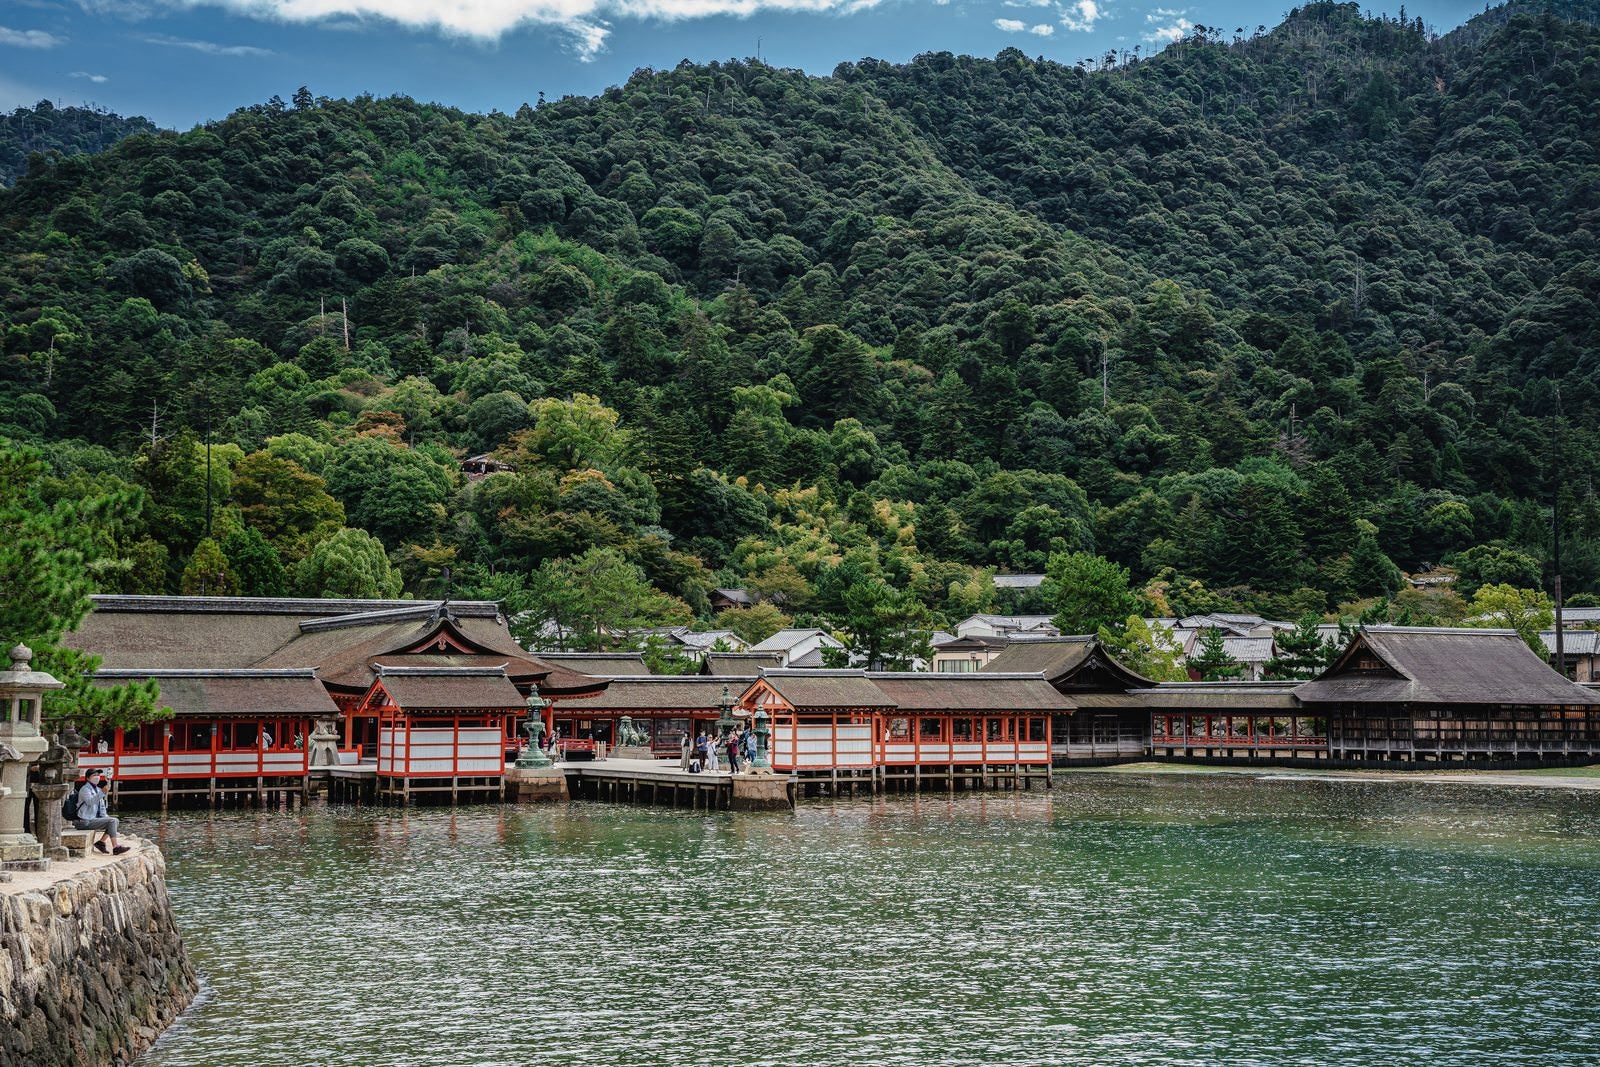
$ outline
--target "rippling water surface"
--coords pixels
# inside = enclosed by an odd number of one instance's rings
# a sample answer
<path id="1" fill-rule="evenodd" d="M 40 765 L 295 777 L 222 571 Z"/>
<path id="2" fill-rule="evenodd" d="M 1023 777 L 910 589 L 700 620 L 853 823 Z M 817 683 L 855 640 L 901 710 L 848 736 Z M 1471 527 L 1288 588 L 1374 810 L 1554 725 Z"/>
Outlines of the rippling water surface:
<path id="1" fill-rule="evenodd" d="M 711 814 L 580 804 L 567 809 L 319 810 L 289 814 L 173 815 L 153 831 L 165 848 L 178 918 L 208 985 L 206 996 L 142 1061 L 141 1067 L 343 1064 L 497 1067 L 531 1063 L 864 1064 L 1600 1064 L 1600 794 L 1217 776 L 1068 775 L 1051 793 L 805 803 L 794 815 Z"/>

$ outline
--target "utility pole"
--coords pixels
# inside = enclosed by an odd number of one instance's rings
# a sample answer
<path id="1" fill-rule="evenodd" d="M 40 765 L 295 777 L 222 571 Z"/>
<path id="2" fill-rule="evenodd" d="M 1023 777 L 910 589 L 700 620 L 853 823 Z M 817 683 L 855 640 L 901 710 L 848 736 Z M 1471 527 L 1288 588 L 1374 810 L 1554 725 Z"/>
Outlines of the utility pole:
<path id="1" fill-rule="evenodd" d="M 1554 447 L 1558 475 L 1552 490 L 1552 522 L 1554 582 L 1555 667 L 1563 677 L 1567 676 L 1564 648 L 1563 603 L 1561 552 L 1561 479 L 1558 474 L 1564 469 L 1560 456 L 1561 438 L 1560 434 L 1562 414 L 1559 382 L 1555 389 L 1557 413 Z"/>

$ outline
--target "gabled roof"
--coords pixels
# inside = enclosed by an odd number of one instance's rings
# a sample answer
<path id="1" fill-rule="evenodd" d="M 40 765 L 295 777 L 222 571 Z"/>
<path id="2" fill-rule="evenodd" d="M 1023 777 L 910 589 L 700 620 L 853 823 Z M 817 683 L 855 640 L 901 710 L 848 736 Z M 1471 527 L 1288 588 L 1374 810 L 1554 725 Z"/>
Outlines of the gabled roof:
<path id="1" fill-rule="evenodd" d="M 626 713 L 645 711 L 672 711 L 717 712 L 724 693 L 736 704 L 741 693 L 755 680 L 755 675 L 710 677 L 701 675 L 646 675 L 613 678 L 604 693 L 562 701 L 558 707 L 561 715 L 569 712 Z"/>
<path id="2" fill-rule="evenodd" d="M 824 645 L 839 646 L 839 642 L 820 628 L 786 628 L 778 631 L 769 637 L 751 646 L 749 652 L 786 652 L 809 638 L 820 637 Z"/>
<path id="3" fill-rule="evenodd" d="M 1060 713 L 1072 712 L 1075 705 L 1038 674 L 890 672 L 867 672 L 867 678 L 903 711 L 985 711 Z"/>
<path id="4" fill-rule="evenodd" d="M 373 685 L 382 687 L 395 705 L 406 711 L 509 710 L 524 707 L 524 699 L 502 670 L 491 668 L 457 667 L 400 667 L 381 668 Z"/>
<path id="5" fill-rule="evenodd" d="M 783 669 L 764 669 L 757 680 L 769 686 L 787 703 L 798 710 L 815 709 L 850 709 L 892 708 L 896 705 L 861 670 Z"/>
<path id="6" fill-rule="evenodd" d="M 1140 675 L 1119 662 L 1106 651 L 1096 637 L 1074 636 L 1012 643 L 989 663 L 980 667 L 979 673 L 1040 673 L 1053 685 L 1070 694 L 1082 690 L 1113 691 L 1153 686 L 1155 682 Z"/>
<path id="7" fill-rule="evenodd" d="M 731 630 L 695 631 L 684 628 L 673 632 L 673 639 L 688 647 L 699 650 L 708 650 L 718 642 L 722 642 L 732 651 L 738 651 L 749 647 L 747 642 Z"/>
<path id="8" fill-rule="evenodd" d="M 102 669 L 93 676 L 96 685 L 111 686 L 149 679 L 155 680 L 160 688 L 159 705 L 172 708 L 178 717 L 336 716 L 340 712 L 312 670 L 209 669 L 122 670 Z"/>
<path id="9" fill-rule="evenodd" d="M 754 602 L 751 595 L 746 589 L 730 587 L 719 587 L 712 590 L 710 596 L 736 603 L 750 605 Z"/>
<path id="10" fill-rule="evenodd" d="M 1564 678 L 1534 653 L 1514 631 L 1374 626 L 1362 628 L 1339 659 L 1321 677 L 1297 686 L 1295 696 L 1304 703 L 1409 703 L 1432 704 L 1586 705 L 1600 703 L 1600 698 Z"/>
<path id="11" fill-rule="evenodd" d="M 1565 655 L 1590 656 L 1600 654 L 1600 632 L 1589 630 L 1564 630 L 1562 634 L 1563 651 Z M 1548 653 L 1553 655 L 1556 648 L 1556 631 L 1551 630 L 1540 633 L 1540 638 Z"/>
<path id="12" fill-rule="evenodd" d="M 1011 642 L 1001 637 L 977 636 L 954 638 L 933 646 L 935 652 L 955 652 L 981 650 L 991 650 L 1004 649 L 1010 646 Z"/>
<path id="13" fill-rule="evenodd" d="M 1268 637 L 1225 637 L 1223 639 L 1223 646 L 1226 653 L 1240 664 L 1251 664 L 1264 663 L 1273 658 L 1274 652 L 1274 640 Z"/>
<path id="14" fill-rule="evenodd" d="M 1053 615 L 1004 615 L 985 613 L 976 613 L 962 620 L 957 625 L 959 629 L 973 622 L 980 622 L 992 627 L 1017 630 L 1030 630 L 1053 629 Z"/>
<path id="15" fill-rule="evenodd" d="M 420 657 L 437 666 L 504 666 L 506 675 L 523 686 L 537 684 L 541 691 L 563 693 L 603 689 L 605 682 L 565 666 L 546 664 L 517 645 L 494 601 L 327 600 L 282 598 L 94 596 L 94 609 L 68 639 L 68 645 L 100 655 L 108 670 L 316 669 L 320 683 L 350 693 L 366 692 L 375 676 L 372 665 L 381 661 L 393 667 Z"/>
<path id="16" fill-rule="evenodd" d="M 702 674 L 734 677 L 748 675 L 753 677 L 764 667 L 776 668 L 782 666 L 782 656 L 775 652 L 707 652 L 701 670 Z"/>

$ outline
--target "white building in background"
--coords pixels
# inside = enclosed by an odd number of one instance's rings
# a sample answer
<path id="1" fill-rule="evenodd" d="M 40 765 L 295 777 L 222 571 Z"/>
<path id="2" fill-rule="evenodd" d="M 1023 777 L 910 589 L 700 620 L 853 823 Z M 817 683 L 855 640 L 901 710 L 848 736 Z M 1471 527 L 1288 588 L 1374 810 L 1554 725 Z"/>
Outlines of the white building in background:
<path id="1" fill-rule="evenodd" d="M 779 655 L 781 667 L 821 668 L 825 666 L 822 653 L 825 648 L 844 649 L 844 645 L 823 630 L 815 628 L 792 628 L 778 631 L 770 637 L 749 647 L 748 651 L 758 653 L 773 653 Z"/>

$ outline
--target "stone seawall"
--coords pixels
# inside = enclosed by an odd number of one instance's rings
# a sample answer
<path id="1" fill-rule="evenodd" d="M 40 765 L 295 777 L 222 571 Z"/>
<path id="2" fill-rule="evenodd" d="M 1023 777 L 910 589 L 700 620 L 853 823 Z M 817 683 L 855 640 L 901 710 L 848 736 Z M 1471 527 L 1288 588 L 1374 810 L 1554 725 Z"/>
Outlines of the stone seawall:
<path id="1" fill-rule="evenodd" d="M 144 1050 L 188 1005 L 197 991 L 197 980 L 170 908 L 163 855 L 151 845 L 143 843 L 124 856 L 57 862 L 45 873 L 18 873 L 13 884 L 0 884 L 0 1067 L 108 1067 L 127 1063 Z"/>

